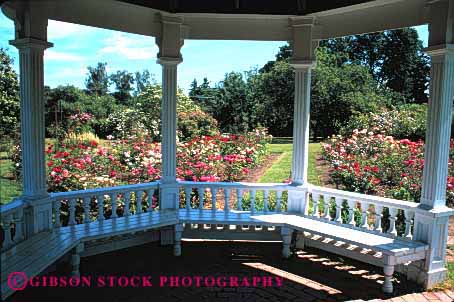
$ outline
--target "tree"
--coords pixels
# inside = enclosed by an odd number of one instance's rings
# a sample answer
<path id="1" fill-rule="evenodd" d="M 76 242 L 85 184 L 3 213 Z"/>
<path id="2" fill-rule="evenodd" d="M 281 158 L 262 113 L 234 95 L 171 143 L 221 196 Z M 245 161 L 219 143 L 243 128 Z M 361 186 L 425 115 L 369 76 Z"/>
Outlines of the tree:
<path id="1" fill-rule="evenodd" d="M 201 106 L 204 111 L 211 112 L 216 112 L 217 100 L 216 100 L 219 95 L 219 87 L 210 87 L 210 83 L 206 77 L 205 77 L 202 84 L 199 86 L 195 78 L 191 84 L 189 92 L 189 96 L 193 101 Z"/>
<path id="2" fill-rule="evenodd" d="M 133 74 L 128 72 L 125 70 L 121 71 L 118 71 L 110 76 L 110 80 L 115 86 L 116 91 L 113 94 L 114 96 L 120 103 L 125 104 L 131 97 L 131 91 L 133 91 L 134 78 Z"/>
<path id="3" fill-rule="evenodd" d="M 0 124 L 0 136 L 12 136 L 17 129 L 20 117 L 20 108 L 19 85 L 17 74 L 13 69 L 13 60 L 7 53 L 6 49 L 0 47 Z"/>
<path id="4" fill-rule="evenodd" d="M 249 130 L 249 113 L 250 108 L 246 94 L 247 94 L 247 86 L 242 74 L 237 72 L 231 72 L 226 74 L 224 80 L 218 84 L 218 95 L 213 99 L 208 100 L 213 103 L 208 110 L 218 122 L 221 131 L 231 133 L 241 133 Z"/>
<path id="5" fill-rule="evenodd" d="M 387 91 L 378 88 L 377 84 L 370 73 L 367 67 L 356 64 L 349 63 L 344 54 L 340 53 L 332 53 L 322 46 L 317 52 L 317 66 L 312 72 L 311 95 L 311 130 L 315 137 L 326 137 L 338 132 L 341 126 L 345 124 L 355 112 L 367 112 L 376 108 L 381 105 L 386 105 L 389 99 Z M 249 78 L 250 94 L 249 92 L 250 103 L 255 104 L 252 111 L 254 118 L 253 125 L 261 125 L 267 127 L 272 135 L 279 136 L 291 136 L 293 127 L 294 97 L 294 72 L 288 61 L 288 47 L 282 47 L 276 61 L 267 63 L 259 72 Z M 338 62 L 344 62 L 341 66 Z"/>
<path id="6" fill-rule="evenodd" d="M 96 67 L 87 67 L 88 71 L 88 75 L 86 81 L 86 87 L 89 94 L 99 96 L 106 95 L 108 92 L 109 82 L 109 78 L 107 74 L 106 67 L 107 63 L 103 63 L 99 62 Z"/>
<path id="7" fill-rule="evenodd" d="M 341 65 L 347 62 L 366 66 L 380 85 L 400 94 L 400 100 L 396 100 L 405 103 L 423 103 L 427 102 L 427 96 L 426 92 L 428 87 L 430 67 L 429 62 L 429 58 L 423 52 L 423 48 L 422 41 L 420 41 L 416 30 L 412 28 L 400 29 L 376 33 L 352 36 L 322 41 L 321 46 L 327 47 L 330 53 L 344 53 L 348 56 L 342 58 L 337 64 Z"/>
<path id="8" fill-rule="evenodd" d="M 136 96 L 143 92 L 147 86 L 151 85 L 152 80 L 152 76 L 148 70 L 144 70 L 141 72 L 137 71 L 136 73 L 135 71 L 135 76 L 134 80 L 136 84 L 136 87 L 134 92 L 134 96 Z"/>

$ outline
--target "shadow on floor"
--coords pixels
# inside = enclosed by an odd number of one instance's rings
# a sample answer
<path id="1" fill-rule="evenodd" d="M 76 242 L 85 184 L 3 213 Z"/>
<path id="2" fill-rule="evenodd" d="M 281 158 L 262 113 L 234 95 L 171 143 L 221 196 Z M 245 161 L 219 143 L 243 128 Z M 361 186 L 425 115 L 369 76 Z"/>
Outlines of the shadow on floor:
<path id="1" fill-rule="evenodd" d="M 347 301 L 353 299 L 363 299 L 388 298 L 380 290 L 382 280 L 381 269 L 321 251 L 309 248 L 304 251 L 299 251 L 289 260 L 280 259 L 281 243 L 219 242 L 186 242 L 182 243 L 183 253 L 181 257 L 172 257 L 172 246 L 160 246 L 154 243 L 81 259 L 81 275 L 89 278 L 90 287 L 81 286 L 73 288 L 41 287 L 29 288 L 10 297 L 9 301 L 21 301 L 25 302 L 40 301 L 63 301 L 67 302 L 104 301 L 114 302 L 129 301 L 139 302 L 144 301 L 275 301 Z M 394 296 L 421 291 L 418 286 L 401 276 L 397 276 Z M 218 277 L 226 277 L 226 283 L 230 282 L 230 276 L 238 277 L 240 287 L 221 286 L 205 287 L 203 283 L 207 281 L 208 285 Z M 133 276 L 150 276 L 151 286 L 138 277 L 134 279 L 140 285 L 136 287 L 121 287 Z M 263 283 L 258 278 L 271 277 L 272 286 L 263 287 Z M 57 275 L 66 276 L 71 268 L 60 266 Z M 179 277 L 179 287 L 171 286 L 171 276 Z M 111 280 L 107 276 L 127 276 L 127 278 Z M 276 277 L 283 277 L 280 288 Z M 192 286 L 184 287 L 182 283 L 192 282 Z M 168 279 L 162 288 L 159 283 L 164 281 L 164 277 Z M 196 287 L 198 275 L 202 286 Z M 98 280 L 99 276 L 103 278 L 104 282 Z M 253 286 L 254 276 L 257 284 Z"/>

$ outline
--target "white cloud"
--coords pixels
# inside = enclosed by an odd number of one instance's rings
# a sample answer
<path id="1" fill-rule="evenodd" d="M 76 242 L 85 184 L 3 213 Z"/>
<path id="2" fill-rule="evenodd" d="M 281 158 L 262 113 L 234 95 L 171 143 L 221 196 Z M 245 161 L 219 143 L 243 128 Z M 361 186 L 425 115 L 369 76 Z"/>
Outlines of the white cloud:
<path id="1" fill-rule="evenodd" d="M 69 37 L 75 34 L 82 34 L 87 33 L 93 30 L 93 28 L 86 26 L 70 23 L 52 20 L 49 20 L 48 25 L 48 39 L 51 43 L 54 40 L 65 38 Z"/>
<path id="2" fill-rule="evenodd" d="M 85 58 L 81 56 L 74 54 L 62 52 L 60 52 L 52 50 L 46 50 L 44 56 L 45 60 L 54 61 L 83 61 Z"/>
<path id="3" fill-rule="evenodd" d="M 153 39 L 145 37 L 131 36 L 127 34 L 121 33 L 114 33 L 111 37 L 105 40 L 105 45 L 97 54 L 118 54 L 125 57 L 130 60 L 145 60 L 155 58 L 158 51 L 157 47 L 154 43 Z"/>

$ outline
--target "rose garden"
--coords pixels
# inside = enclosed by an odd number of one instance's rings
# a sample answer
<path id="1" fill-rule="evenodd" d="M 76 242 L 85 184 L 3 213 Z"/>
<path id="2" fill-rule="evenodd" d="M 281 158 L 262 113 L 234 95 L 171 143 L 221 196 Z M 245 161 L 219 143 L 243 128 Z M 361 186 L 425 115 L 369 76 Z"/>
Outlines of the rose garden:
<path id="1" fill-rule="evenodd" d="M 368 215 L 383 215 L 383 222 L 379 222 L 378 230 L 396 227 L 395 236 L 410 235 L 408 208 L 394 208 L 396 213 L 392 217 L 391 209 L 360 201 L 352 207 L 347 197 L 338 205 L 338 195 L 326 195 L 333 189 L 417 203 L 421 203 L 429 99 L 428 90 L 430 62 L 414 29 L 406 29 L 332 39 L 321 42 L 316 52 L 317 63 L 312 74 L 309 127 L 308 184 L 329 189 L 326 193 L 307 195 L 310 215 L 346 224 L 350 214 L 351 225 L 376 231 L 376 218 L 368 219 Z M 176 188 L 177 209 L 204 210 L 204 200 L 219 201 L 221 210 L 229 211 L 227 204 L 233 199 L 247 211 L 276 209 L 290 204 L 290 190 L 280 195 L 262 188 L 241 191 L 235 187 L 217 187 L 212 183 L 292 184 L 292 155 L 294 144 L 293 112 L 295 77 L 291 61 L 291 46 L 281 46 L 275 60 L 247 72 L 232 72 L 225 74 L 224 80 L 212 86 L 206 77 L 200 84 L 195 79 L 188 91 L 176 88 L 176 182 L 184 185 Z M 99 63 L 94 67 L 88 67 L 84 88 L 72 86 L 45 87 L 45 173 L 48 193 L 80 191 L 159 182 L 163 176 L 165 151 L 162 105 L 164 87 L 146 70 L 134 72 L 122 71 L 108 73 L 107 63 Z M 0 111 L 2 143 L 0 153 L 0 203 L 4 206 L 18 200 L 22 192 L 23 171 L 21 146 L 19 80 L 7 50 L 0 48 Z M 57 200 L 61 221 L 56 217 L 56 225 L 65 227 L 94 221 L 128 216 L 130 211 L 136 214 L 148 209 L 161 210 L 160 191 L 151 186 L 147 191 L 130 191 L 126 198 L 122 191 L 96 196 Z M 448 277 L 437 289 L 454 288 L 454 224 L 450 220 L 447 257 Z M 446 205 L 454 209 L 454 130 L 451 133 L 446 192 Z M 395 57 L 404 49 L 408 52 L 406 57 Z M 320 195 L 325 198 L 322 205 Z"/>

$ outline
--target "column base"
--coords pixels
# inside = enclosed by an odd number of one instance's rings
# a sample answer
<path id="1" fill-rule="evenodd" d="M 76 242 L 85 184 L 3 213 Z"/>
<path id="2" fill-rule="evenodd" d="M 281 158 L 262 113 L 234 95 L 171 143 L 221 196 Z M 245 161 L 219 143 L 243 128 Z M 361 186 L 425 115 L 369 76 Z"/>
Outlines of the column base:
<path id="1" fill-rule="evenodd" d="M 27 205 L 24 210 L 25 232 L 27 237 L 40 232 L 44 231 L 48 231 L 52 229 L 53 209 L 52 201 L 49 196 L 40 199 L 36 199 L 28 197 L 24 197 L 24 201 L 25 201 Z"/>
<path id="2" fill-rule="evenodd" d="M 160 209 L 178 209 L 179 207 L 179 189 L 177 185 L 177 183 L 164 183 L 160 185 Z"/>
<path id="3" fill-rule="evenodd" d="M 447 268 L 441 268 L 432 270 L 427 272 L 423 270 L 425 265 L 424 261 L 417 261 L 410 264 L 407 269 L 406 274 L 408 279 L 417 283 L 424 286 L 425 289 L 429 289 L 445 281 L 447 277 Z"/>
<path id="4" fill-rule="evenodd" d="M 307 210 L 306 208 L 307 206 L 307 185 L 301 185 L 299 186 L 294 186 L 299 189 L 297 190 L 289 190 L 288 193 L 288 198 L 287 211 L 291 213 L 305 214 Z"/>

